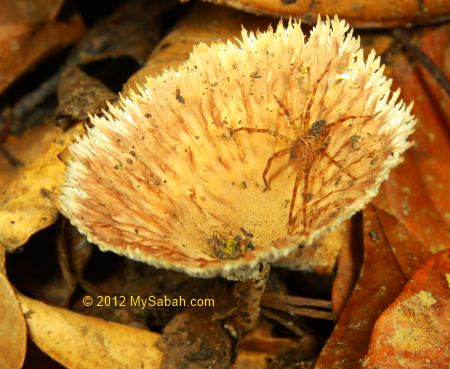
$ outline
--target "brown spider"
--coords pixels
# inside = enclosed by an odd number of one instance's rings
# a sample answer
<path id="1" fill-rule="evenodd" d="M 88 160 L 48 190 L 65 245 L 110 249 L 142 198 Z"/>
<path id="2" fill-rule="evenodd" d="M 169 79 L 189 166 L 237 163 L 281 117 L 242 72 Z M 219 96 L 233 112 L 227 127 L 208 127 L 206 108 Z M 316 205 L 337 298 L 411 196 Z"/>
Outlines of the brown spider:
<path id="1" fill-rule="evenodd" d="M 284 156 L 289 154 L 289 160 L 293 162 L 294 167 L 297 172 L 294 184 L 290 205 L 288 224 L 288 234 L 291 234 L 293 226 L 296 221 L 298 212 L 294 217 L 294 207 L 302 174 L 304 174 L 304 183 L 302 196 L 303 200 L 302 212 L 303 218 L 303 228 L 305 233 L 307 229 L 307 203 L 311 198 L 309 191 L 309 178 L 310 172 L 316 160 L 319 156 L 328 160 L 337 167 L 351 179 L 356 180 L 356 178 L 350 173 L 326 151 L 329 144 L 331 129 L 336 126 L 346 121 L 353 119 L 369 119 L 374 117 L 378 114 L 357 116 L 353 115 L 343 117 L 333 122 L 329 123 L 322 119 L 316 121 L 311 124 L 311 108 L 313 104 L 318 85 L 328 71 L 328 67 L 317 81 L 314 87 L 305 111 L 301 117 L 301 126 L 297 128 L 294 123 L 297 119 L 292 119 L 285 105 L 274 95 L 274 97 L 287 120 L 292 127 L 296 127 L 299 134 L 296 139 L 292 139 L 273 130 L 247 127 L 242 127 L 230 130 L 231 135 L 242 130 L 249 133 L 265 133 L 284 140 L 290 143 L 290 146 L 274 153 L 269 158 L 262 176 L 265 187 L 263 191 L 270 190 L 270 184 L 266 177 L 274 159 Z"/>

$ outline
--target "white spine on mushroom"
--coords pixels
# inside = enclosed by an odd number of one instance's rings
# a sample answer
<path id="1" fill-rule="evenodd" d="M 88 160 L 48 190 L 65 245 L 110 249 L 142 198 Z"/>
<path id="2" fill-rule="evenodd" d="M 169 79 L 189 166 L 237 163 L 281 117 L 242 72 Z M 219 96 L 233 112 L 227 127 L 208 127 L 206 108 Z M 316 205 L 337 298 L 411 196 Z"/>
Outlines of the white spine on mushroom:
<path id="1" fill-rule="evenodd" d="M 70 148 L 74 159 L 69 163 L 61 198 L 63 212 L 90 240 L 101 247 L 157 266 L 180 270 L 196 276 L 211 277 L 216 275 L 246 277 L 262 261 L 270 261 L 286 255 L 301 243 L 307 245 L 324 232 L 333 228 L 366 205 L 377 194 L 380 183 L 387 178 L 389 170 L 400 162 L 400 155 L 412 144 L 406 140 L 414 128 L 415 120 L 403 102 L 398 102 L 399 92 L 390 93 L 391 81 L 386 79 L 379 59 L 372 51 L 365 62 L 358 40 L 354 38 L 346 23 L 336 19 L 317 23 L 306 43 L 299 23 L 291 21 L 286 29 L 280 24 L 276 29 L 255 35 L 244 30 L 239 45 L 219 43 L 209 47 L 200 43 L 178 71 L 168 70 L 157 78 L 148 78 L 147 83 L 100 117 L 90 118 L 94 126 Z M 332 129 L 326 151 L 357 180 L 352 180 L 328 160 L 318 158 L 311 169 L 309 183 L 310 200 L 297 195 L 295 205 L 296 219 L 288 236 L 288 214 L 294 180 L 298 170 L 287 155 L 274 161 L 268 175 L 271 189 L 265 192 L 262 176 L 269 156 L 293 144 L 269 134 L 240 131 L 231 135 L 231 130 L 241 127 L 269 129 L 295 140 L 299 135 L 300 117 L 304 112 L 315 84 L 328 66 L 328 70 L 318 85 L 308 124 L 322 119 L 329 123 L 347 115 L 375 115 L 372 119 L 349 120 Z M 307 230 L 303 226 L 301 212 L 303 201 L 307 201 Z M 296 126 L 292 127 L 277 101 L 282 101 Z"/>

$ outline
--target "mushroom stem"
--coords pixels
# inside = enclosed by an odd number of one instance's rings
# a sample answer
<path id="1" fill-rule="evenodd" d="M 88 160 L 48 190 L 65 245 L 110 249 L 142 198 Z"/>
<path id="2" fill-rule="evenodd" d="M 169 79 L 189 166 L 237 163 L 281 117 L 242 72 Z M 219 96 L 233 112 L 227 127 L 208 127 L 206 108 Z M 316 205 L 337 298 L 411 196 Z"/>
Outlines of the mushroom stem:
<path id="1" fill-rule="evenodd" d="M 256 327 L 260 314 L 260 302 L 265 289 L 270 270 L 270 264 L 261 264 L 259 271 L 255 278 L 250 279 L 243 281 L 237 282 L 234 288 L 234 294 L 239 298 L 236 314 L 234 317 L 234 323 L 241 333 L 247 332 Z"/>

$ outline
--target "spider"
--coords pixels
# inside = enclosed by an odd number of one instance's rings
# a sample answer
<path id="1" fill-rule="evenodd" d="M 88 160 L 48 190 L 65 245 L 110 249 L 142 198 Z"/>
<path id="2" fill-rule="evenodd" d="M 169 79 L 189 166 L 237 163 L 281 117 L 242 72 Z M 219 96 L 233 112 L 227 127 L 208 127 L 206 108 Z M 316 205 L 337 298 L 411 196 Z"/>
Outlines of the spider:
<path id="1" fill-rule="evenodd" d="M 342 117 L 333 122 L 327 123 L 324 119 L 320 119 L 311 123 L 311 107 L 313 105 L 318 86 L 328 71 L 328 66 L 323 73 L 317 80 L 313 88 L 309 101 L 303 114 L 299 117 L 301 122 L 300 128 L 294 124 L 297 119 L 293 119 L 285 105 L 273 94 L 276 101 L 287 120 L 290 125 L 298 131 L 298 137 L 294 139 L 285 136 L 274 130 L 262 128 L 242 127 L 230 130 L 231 135 L 241 131 L 252 133 L 256 133 L 269 134 L 277 138 L 281 138 L 291 145 L 272 154 L 268 159 L 262 177 L 264 184 L 264 191 L 270 190 L 270 184 L 267 178 L 268 173 L 274 160 L 283 156 L 289 155 L 289 160 L 292 162 L 297 173 L 295 179 L 292 195 L 290 202 L 288 221 L 288 234 L 292 233 L 299 211 L 294 216 L 294 209 L 299 185 L 303 174 L 304 180 L 302 195 L 303 200 L 302 205 L 303 231 L 307 232 L 307 202 L 313 197 L 309 192 L 309 178 L 311 170 L 315 162 L 318 157 L 324 158 L 340 169 L 345 174 L 353 180 L 357 179 L 350 173 L 326 151 L 330 140 L 330 135 L 332 128 L 349 120 L 356 119 L 371 119 L 378 114 L 368 115 L 351 115 Z"/>

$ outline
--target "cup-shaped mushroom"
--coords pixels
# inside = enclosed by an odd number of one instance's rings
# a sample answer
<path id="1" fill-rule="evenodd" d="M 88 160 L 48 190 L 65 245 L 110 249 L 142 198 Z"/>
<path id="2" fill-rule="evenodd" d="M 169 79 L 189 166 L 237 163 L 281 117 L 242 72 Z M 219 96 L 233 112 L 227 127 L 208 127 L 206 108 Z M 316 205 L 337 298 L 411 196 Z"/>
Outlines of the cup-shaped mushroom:
<path id="1" fill-rule="evenodd" d="M 149 78 L 145 84 L 113 106 L 101 117 L 92 117 L 93 127 L 71 147 L 72 158 L 69 163 L 61 197 L 63 213 L 94 243 L 101 247 L 156 266 L 184 271 L 194 276 L 209 277 L 219 275 L 229 278 L 246 278 L 260 262 L 269 262 L 286 255 L 300 244 L 306 245 L 362 208 L 376 195 L 381 182 L 387 178 L 389 170 L 400 162 L 401 155 L 411 144 L 407 139 L 414 127 L 415 120 L 407 106 L 390 90 L 391 82 L 383 74 L 383 67 L 373 52 L 365 59 L 358 40 L 354 38 L 346 23 L 336 19 L 317 23 L 306 42 L 299 22 L 291 22 L 255 35 L 244 30 L 237 46 L 231 42 L 197 46 L 188 60 L 177 70 L 168 70 L 156 78 Z"/>

